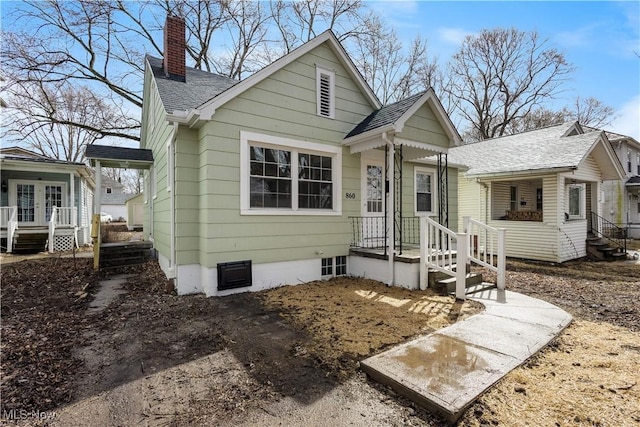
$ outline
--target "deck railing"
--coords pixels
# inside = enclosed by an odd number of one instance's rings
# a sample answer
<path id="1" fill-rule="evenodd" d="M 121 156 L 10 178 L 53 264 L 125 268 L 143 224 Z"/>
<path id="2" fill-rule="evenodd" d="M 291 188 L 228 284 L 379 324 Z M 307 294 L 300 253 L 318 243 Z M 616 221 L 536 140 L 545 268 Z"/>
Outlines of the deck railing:
<path id="1" fill-rule="evenodd" d="M 10 206 L 6 207 L 0 207 L 0 226 L 7 229 L 7 252 L 11 254 L 13 247 L 13 242 L 16 230 L 18 228 L 17 213 L 17 206 Z"/>
<path id="2" fill-rule="evenodd" d="M 596 236 L 606 240 L 621 251 L 626 253 L 626 249 L 627 229 L 619 227 L 613 223 L 600 216 L 596 212 L 591 212 L 589 226 L 589 230 Z"/>
<path id="3" fill-rule="evenodd" d="M 469 218 L 464 219 L 465 229 L 462 233 L 457 233 L 445 227 L 428 217 L 422 217 L 420 221 L 420 251 L 421 255 L 420 278 L 420 289 L 425 289 L 428 282 L 428 272 L 430 268 L 456 278 L 456 287 L 455 294 L 457 299 L 465 299 L 467 265 L 472 262 L 496 271 L 498 279 L 498 289 L 505 289 L 506 254 L 505 249 L 505 230 L 491 227 Z M 485 244 L 480 248 L 480 242 Z"/>

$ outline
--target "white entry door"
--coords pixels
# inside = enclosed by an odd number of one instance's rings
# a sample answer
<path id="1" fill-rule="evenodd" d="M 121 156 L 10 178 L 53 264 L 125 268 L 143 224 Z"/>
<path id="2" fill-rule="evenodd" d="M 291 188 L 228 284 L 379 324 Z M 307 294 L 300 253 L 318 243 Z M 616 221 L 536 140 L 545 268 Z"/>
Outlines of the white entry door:
<path id="1" fill-rule="evenodd" d="M 10 205 L 17 206 L 17 219 L 20 226 L 42 226 L 46 225 L 50 219 L 54 207 L 61 207 L 66 206 L 66 183 L 35 181 L 20 181 L 11 181 Z"/>
<path id="2" fill-rule="evenodd" d="M 363 156 L 361 165 L 362 201 L 361 211 L 362 219 L 362 241 L 360 242 L 363 247 L 381 247 L 385 245 L 385 223 L 384 200 L 386 195 L 385 188 L 384 154 L 380 152 L 380 156 L 371 155 L 370 157 Z"/>

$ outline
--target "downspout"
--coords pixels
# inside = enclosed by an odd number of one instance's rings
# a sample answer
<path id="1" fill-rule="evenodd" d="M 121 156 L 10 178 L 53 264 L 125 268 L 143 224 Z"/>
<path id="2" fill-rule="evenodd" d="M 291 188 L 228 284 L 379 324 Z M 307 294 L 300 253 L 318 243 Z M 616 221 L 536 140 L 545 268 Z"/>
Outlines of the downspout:
<path id="1" fill-rule="evenodd" d="M 171 178 L 171 192 L 169 196 L 170 202 L 170 265 L 170 270 L 172 273 L 172 278 L 176 278 L 177 274 L 176 261 L 176 223 L 175 214 L 176 202 L 175 198 L 176 190 L 175 186 L 176 182 L 175 169 L 176 171 L 175 146 L 175 141 L 179 126 L 178 122 L 174 122 L 173 133 L 169 141 L 169 147 L 168 154 L 171 158 L 171 161 L 167 158 L 167 168 L 172 167 L 171 171 L 167 170 L 167 172 Z"/>
<path id="2" fill-rule="evenodd" d="M 389 279 L 387 283 L 388 286 L 394 286 L 394 268 L 395 246 L 395 238 L 394 233 L 395 229 L 394 220 L 395 213 L 394 194 L 394 185 L 395 181 L 394 172 L 394 155 L 395 151 L 393 142 L 388 137 L 387 132 L 382 132 L 382 140 L 389 146 L 388 153 L 388 176 L 386 178 L 389 183 L 388 187 L 389 189 L 387 196 L 387 206 L 391 207 L 386 211 L 387 219 L 388 234 L 387 237 L 389 267 Z"/>

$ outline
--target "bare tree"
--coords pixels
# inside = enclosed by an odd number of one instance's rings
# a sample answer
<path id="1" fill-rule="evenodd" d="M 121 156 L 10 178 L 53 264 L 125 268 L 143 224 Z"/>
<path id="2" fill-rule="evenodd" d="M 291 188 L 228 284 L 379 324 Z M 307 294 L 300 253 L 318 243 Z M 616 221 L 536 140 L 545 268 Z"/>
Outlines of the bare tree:
<path id="1" fill-rule="evenodd" d="M 383 103 L 396 101 L 433 85 L 437 76 L 435 62 L 430 64 L 427 54 L 427 42 L 419 36 L 415 39 L 407 52 L 394 29 L 390 27 L 377 15 L 371 14 L 365 20 L 366 29 L 349 45 L 354 61 L 365 79 Z"/>
<path id="2" fill-rule="evenodd" d="M 3 137 L 19 139 L 23 145 L 36 152 L 52 158 L 76 162 L 83 162 L 85 147 L 106 136 L 118 136 L 137 130 L 138 123 L 123 119 L 123 114 L 114 105 L 85 86 L 72 87 L 64 83 L 44 83 L 40 80 L 13 86 L 8 102 L 11 107 L 5 111 L 8 120 L 4 123 Z"/>
<path id="3" fill-rule="evenodd" d="M 458 96 L 460 103 L 456 110 L 470 125 L 470 133 L 480 139 L 486 139 L 506 134 L 510 122 L 523 118 L 561 92 L 561 86 L 573 69 L 561 52 L 547 46 L 547 40 L 541 40 L 536 32 L 522 32 L 515 29 L 499 29 L 485 30 L 474 36 L 467 36 L 460 49 L 453 57 L 448 68 L 450 83 L 445 89 L 453 96 Z"/>

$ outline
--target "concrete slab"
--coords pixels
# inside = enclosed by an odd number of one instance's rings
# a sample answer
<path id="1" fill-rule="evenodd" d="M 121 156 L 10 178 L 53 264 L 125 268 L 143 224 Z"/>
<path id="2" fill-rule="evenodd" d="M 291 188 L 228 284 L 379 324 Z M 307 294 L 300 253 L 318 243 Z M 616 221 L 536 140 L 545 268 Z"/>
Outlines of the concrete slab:
<path id="1" fill-rule="evenodd" d="M 509 372 L 520 365 L 555 338 L 572 320 L 570 315 L 552 304 L 514 292 L 478 287 L 478 292 L 467 296 L 484 304 L 486 308 L 484 312 L 431 334 L 408 342 L 360 362 L 361 368 L 373 379 L 391 387 L 397 392 L 429 410 L 436 412 L 452 423 L 456 422 L 466 409 L 484 392 Z"/>
<path id="2" fill-rule="evenodd" d="M 121 274 L 112 276 L 108 279 L 104 280 L 99 283 L 99 289 L 91 303 L 89 304 L 88 311 L 93 312 L 98 312 L 105 308 L 120 295 L 127 292 L 119 287 L 128 280 L 127 279 L 135 276 L 130 274 Z"/>

